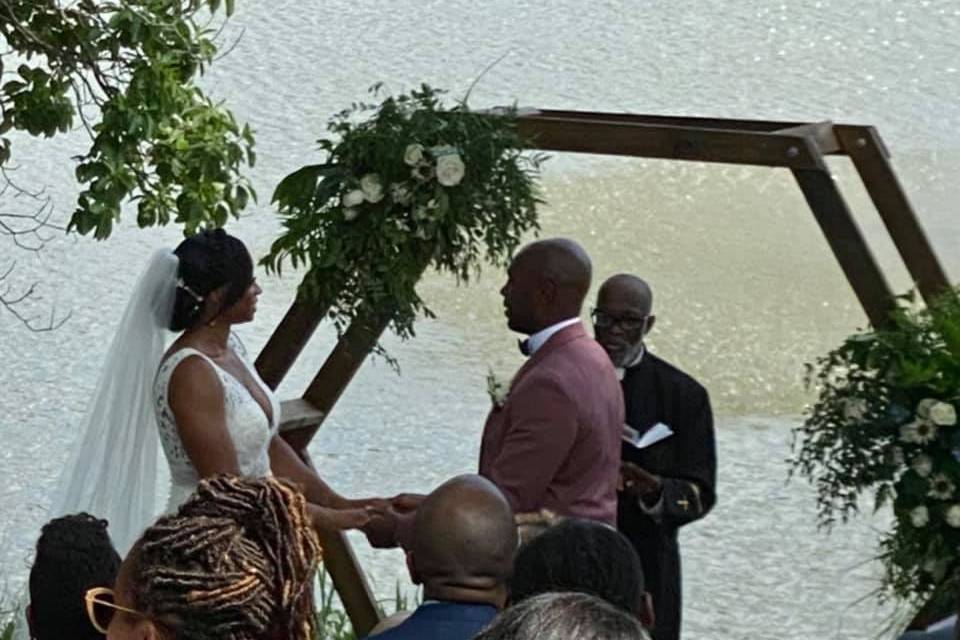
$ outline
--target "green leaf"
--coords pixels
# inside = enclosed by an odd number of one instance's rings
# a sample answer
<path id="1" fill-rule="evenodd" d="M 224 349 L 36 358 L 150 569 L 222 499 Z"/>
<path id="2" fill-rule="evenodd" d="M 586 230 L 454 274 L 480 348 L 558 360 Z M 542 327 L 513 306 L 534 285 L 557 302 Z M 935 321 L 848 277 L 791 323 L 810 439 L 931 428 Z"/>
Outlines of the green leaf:
<path id="1" fill-rule="evenodd" d="M 311 198 L 316 190 L 318 181 L 321 176 L 329 173 L 332 168 L 328 165 L 318 165 L 305 166 L 285 177 L 275 189 L 271 202 L 283 204 L 294 204 Z"/>

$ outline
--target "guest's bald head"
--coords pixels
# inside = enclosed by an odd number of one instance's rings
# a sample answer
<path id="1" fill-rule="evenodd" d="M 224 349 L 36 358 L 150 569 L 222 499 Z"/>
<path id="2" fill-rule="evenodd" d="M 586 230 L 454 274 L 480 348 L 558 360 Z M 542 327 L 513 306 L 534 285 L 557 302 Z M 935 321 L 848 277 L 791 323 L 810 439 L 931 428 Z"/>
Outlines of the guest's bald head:
<path id="1" fill-rule="evenodd" d="M 524 247 L 514 258 L 508 270 L 508 281 L 501 290 L 510 328 L 529 335 L 560 321 L 579 316 L 591 282 L 592 268 L 590 259 L 583 247 L 570 239 L 555 238 L 535 242 Z"/>
<path id="2" fill-rule="evenodd" d="M 425 597 L 443 600 L 488 602 L 501 606 L 506 596 L 506 582 L 511 575 L 518 541 L 512 510 L 505 497 L 493 483 L 478 475 L 463 475 L 448 481 L 431 493 L 419 507 L 414 524 L 414 541 L 408 557 L 408 564 L 415 582 L 423 583 Z"/>

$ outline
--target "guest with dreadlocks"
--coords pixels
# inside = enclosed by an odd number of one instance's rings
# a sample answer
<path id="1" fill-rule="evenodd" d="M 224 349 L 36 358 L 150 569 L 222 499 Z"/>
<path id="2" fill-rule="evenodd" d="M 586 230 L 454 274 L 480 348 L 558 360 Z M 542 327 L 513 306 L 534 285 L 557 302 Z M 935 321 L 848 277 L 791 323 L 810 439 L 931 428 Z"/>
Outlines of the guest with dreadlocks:
<path id="1" fill-rule="evenodd" d="M 272 478 L 244 479 L 225 475 L 201 481 L 196 493 L 173 515 L 162 517 L 141 536 L 121 566 L 114 591 L 99 589 L 87 593 L 88 609 L 93 623 L 112 640 L 307 640 L 313 638 L 313 583 L 320 558 L 320 546 L 306 511 L 306 500 L 290 483 Z"/>

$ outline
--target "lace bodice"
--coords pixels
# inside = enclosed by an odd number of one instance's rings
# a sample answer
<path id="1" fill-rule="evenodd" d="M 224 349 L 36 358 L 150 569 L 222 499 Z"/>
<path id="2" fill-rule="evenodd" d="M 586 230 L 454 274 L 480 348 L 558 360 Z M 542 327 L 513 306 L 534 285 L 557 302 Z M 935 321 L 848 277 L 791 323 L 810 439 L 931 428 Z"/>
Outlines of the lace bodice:
<path id="1" fill-rule="evenodd" d="M 269 444 L 273 435 L 277 432 L 281 409 L 277 397 L 261 379 L 248 360 L 246 351 L 236 334 L 231 334 L 229 346 L 239 357 L 253 378 L 269 399 L 273 418 L 271 423 L 263 409 L 243 383 L 202 353 L 192 348 L 183 348 L 170 355 L 160 366 L 154 384 L 154 403 L 162 446 L 170 468 L 172 485 L 166 512 L 172 512 L 192 494 L 199 480 L 198 475 L 183 446 L 168 399 L 168 388 L 173 372 L 180 363 L 193 355 L 206 360 L 216 371 L 224 389 L 226 424 L 238 456 L 239 469 L 243 475 L 262 477 L 270 475 Z"/>

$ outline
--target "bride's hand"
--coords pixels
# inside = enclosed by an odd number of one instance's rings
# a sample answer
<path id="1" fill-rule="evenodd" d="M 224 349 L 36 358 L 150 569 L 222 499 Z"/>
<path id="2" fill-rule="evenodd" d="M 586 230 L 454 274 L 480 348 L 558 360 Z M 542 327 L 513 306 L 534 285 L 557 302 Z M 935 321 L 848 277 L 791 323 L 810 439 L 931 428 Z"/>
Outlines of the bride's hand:
<path id="1" fill-rule="evenodd" d="M 390 508 L 391 504 L 390 500 L 377 497 L 357 499 L 347 499 L 343 508 L 352 509 L 366 509 L 374 515 L 383 513 Z"/>
<path id="2" fill-rule="evenodd" d="M 308 509 L 312 525 L 318 529 L 339 531 L 353 529 L 360 529 L 366 526 L 379 511 L 375 509 L 365 508 L 331 509 L 310 504 Z"/>

